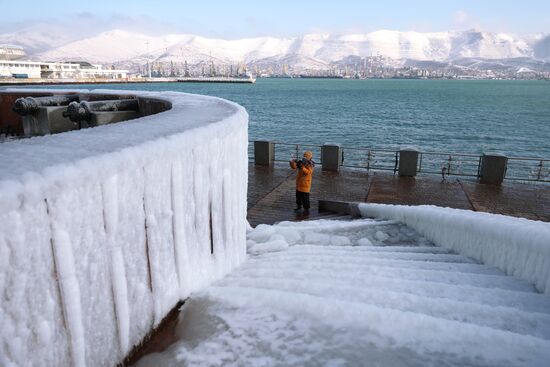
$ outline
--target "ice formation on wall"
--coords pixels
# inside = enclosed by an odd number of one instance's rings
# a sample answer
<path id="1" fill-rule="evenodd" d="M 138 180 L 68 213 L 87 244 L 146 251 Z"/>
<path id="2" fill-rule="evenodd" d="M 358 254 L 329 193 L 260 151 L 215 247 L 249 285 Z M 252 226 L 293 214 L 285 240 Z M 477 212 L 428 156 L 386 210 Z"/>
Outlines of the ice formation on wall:
<path id="1" fill-rule="evenodd" d="M 242 107 L 220 99 L 176 93 L 139 93 L 141 95 L 165 99 L 172 103 L 172 110 L 139 119 L 95 128 L 5 143 L 0 146 L 2 165 L 0 172 L 0 351 L 0 366 L 54 366 L 63 365 L 86 366 L 114 366 L 151 330 L 178 301 L 222 276 L 241 263 L 246 255 L 247 113 Z"/>
<path id="2" fill-rule="evenodd" d="M 419 206 L 386 205 L 378 204 L 358 204 L 363 216 L 391 219 L 404 223 L 438 245 L 475 259 L 488 265 L 494 266 L 509 274 L 524 279 L 533 284 L 542 292 L 550 294 L 550 224 L 543 222 L 511 217 L 500 215 L 424 205 Z"/>

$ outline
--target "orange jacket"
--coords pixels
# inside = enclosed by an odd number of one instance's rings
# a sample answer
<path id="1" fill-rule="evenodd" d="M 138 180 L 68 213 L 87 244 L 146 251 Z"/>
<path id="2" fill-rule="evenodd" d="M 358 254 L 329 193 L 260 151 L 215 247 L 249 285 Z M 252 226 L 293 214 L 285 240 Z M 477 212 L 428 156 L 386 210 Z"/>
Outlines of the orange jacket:
<path id="1" fill-rule="evenodd" d="M 312 176 L 314 168 L 311 166 L 302 165 L 297 174 L 296 183 L 296 190 L 305 193 L 309 193 L 311 188 Z M 294 170 L 298 168 L 296 163 L 293 159 L 290 163 L 290 167 Z"/>

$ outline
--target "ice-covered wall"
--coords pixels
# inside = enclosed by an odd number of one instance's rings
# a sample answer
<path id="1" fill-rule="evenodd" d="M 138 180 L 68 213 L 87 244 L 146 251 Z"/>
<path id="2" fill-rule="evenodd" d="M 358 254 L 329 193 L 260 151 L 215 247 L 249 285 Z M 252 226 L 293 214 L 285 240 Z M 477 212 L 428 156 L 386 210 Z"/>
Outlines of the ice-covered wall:
<path id="1" fill-rule="evenodd" d="M 550 223 L 479 212 L 431 206 L 412 206 L 369 204 L 359 204 L 359 208 L 363 216 L 398 220 L 413 228 L 436 244 L 473 258 L 486 264 L 494 266 L 511 275 L 515 275 L 532 283 L 542 292 L 550 295 Z"/>
<path id="2" fill-rule="evenodd" d="M 249 116 L 241 106 L 220 99 L 176 93 L 155 93 L 139 92 L 138 95 L 165 99 L 172 103 L 172 110 L 139 119 L 95 128 L 3 143 L 0 147 L 0 366 L 114 366 L 153 328 L 178 301 L 224 275 L 244 260 L 246 251 L 247 125 Z"/>

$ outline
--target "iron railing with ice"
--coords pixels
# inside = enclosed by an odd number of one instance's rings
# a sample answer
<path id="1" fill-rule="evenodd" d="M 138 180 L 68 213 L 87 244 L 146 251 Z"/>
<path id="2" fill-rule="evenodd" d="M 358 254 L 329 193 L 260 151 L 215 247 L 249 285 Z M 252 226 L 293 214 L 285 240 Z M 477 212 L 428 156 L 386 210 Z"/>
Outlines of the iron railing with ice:
<path id="1" fill-rule="evenodd" d="M 416 174 L 427 174 L 440 175 L 444 180 L 449 176 L 480 178 L 484 155 L 476 154 L 437 152 L 425 151 L 418 151 Z M 340 167 L 372 171 L 383 171 L 399 173 L 400 150 L 392 149 L 353 147 L 341 146 Z M 510 180 L 550 183 L 550 159 L 526 157 L 503 157 L 505 158 L 503 179 Z M 323 145 L 279 142 L 270 142 L 273 146 L 273 162 L 287 162 L 291 159 L 300 157 L 304 150 L 309 150 L 313 152 L 315 163 L 323 165 L 322 156 Z M 249 160 L 254 161 L 254 141 L 249 141 Z"/>

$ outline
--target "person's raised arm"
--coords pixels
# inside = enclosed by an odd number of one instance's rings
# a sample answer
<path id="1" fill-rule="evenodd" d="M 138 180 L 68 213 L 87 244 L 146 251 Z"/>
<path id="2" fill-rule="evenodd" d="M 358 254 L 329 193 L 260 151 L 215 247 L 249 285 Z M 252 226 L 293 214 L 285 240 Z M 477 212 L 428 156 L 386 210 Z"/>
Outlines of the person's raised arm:
<path id="1" fill-rule="evenodd" d="M 312 174 L 313 170 L 313 167 L 309 165 L 305 165 L 304 163 L 301 168 L 303 174 L 308 175 Z"/>

